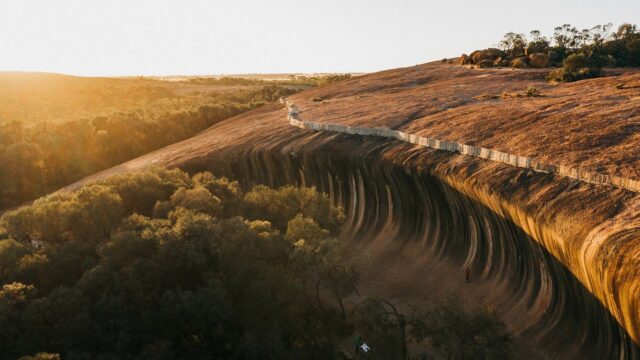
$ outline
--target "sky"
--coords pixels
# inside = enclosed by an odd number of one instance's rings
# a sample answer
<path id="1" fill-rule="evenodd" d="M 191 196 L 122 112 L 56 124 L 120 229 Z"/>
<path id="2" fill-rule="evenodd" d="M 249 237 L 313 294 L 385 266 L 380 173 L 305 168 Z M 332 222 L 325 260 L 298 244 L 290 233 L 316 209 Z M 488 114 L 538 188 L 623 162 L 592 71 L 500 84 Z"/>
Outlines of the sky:
<path id="1" fill-rule="evenodd" d="M 0 71 L 43 71 L 88 76 L 239 74 L 250 73 L 368 72 L 418 64 L 496 45 L 505 33 L 511 31 L 524 33 L 537 29 L 550 36 L 554 27 L 569 22 L 580 29 L 610 22 L 616 26 L 625 22 L 640 24 L 640 0 L 538 0 L 534 1 L 398 0 L 270 0 L 208 0 L 0 0 Z"/>

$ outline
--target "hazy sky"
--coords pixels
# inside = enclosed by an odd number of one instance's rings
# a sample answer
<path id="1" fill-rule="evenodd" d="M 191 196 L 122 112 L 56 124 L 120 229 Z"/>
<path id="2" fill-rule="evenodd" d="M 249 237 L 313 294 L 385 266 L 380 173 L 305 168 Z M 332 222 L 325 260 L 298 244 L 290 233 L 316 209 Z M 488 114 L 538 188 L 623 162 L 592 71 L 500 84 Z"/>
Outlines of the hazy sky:
<path id="1" fill-rule="evenodd" d="M 640 23 L 640 0 L 537 0 L 533 1 L 393 0 L 325 0 L 319 1 L 297 0 L 229 0 L 225 1 L 179 0 L 0 0 L 0 70 L 44 71 L 83 75 L 135 75 L 310 72 L 365 72 L 409 65 L 455 56 L 473 49 L 495 45 L 506 31 L 527 32 L 536 28 L 549 35 L 557 24 L 570 23 L 582 28 L 609 22 L 616 26 L 623 22 Z"/>

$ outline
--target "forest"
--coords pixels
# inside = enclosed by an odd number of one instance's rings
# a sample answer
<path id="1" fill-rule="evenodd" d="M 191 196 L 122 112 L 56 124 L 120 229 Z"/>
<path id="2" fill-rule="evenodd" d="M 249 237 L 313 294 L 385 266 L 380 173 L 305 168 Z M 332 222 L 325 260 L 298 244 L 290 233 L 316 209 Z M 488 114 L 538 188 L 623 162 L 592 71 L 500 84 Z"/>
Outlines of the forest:
<path id="1" fill-rule="evenodd" d="M 276 190 L 259 184 L 243 192 L 239 183 L 204 172 L 192 176 L 180 170 L 153 169 L 112 177 L 86 186 L 73 193 L 59 193 L 36 200 L 33 204 L 5 213 L 0 219 L 0 359 L 332 359 L 350 353 L 341 346 L 360 333 L 374 348 L 369 359 L 408 359 L 415 344 L 428 343 L 429 355 L 469 359 L 507 359 L 511 338 L 497 314 L 489 308 L 466 310 L 455 297 L 432 308 L 404 309 L 385 299 L 358 293 L 359 274 L 344 256 L 338 235 L 345 217 L 341 209 L 333 206 L 328 197 L 312 188 L 287 186 Z"/>
<path id="2" fill-rule="evenodd" d="M 267 81 L 252 79 L 229 78 L 180 81 L 161 81 L 152 79 L 82 78 L 52 74 L 0 73 L 0 209 L 10 208 L 56 190 L 83 177 L 165 146 L 188 138 L 222 120 L 263 105 L 306 88 L 325 84 L 334 78 L 298 78 L 287 81 Z"/>

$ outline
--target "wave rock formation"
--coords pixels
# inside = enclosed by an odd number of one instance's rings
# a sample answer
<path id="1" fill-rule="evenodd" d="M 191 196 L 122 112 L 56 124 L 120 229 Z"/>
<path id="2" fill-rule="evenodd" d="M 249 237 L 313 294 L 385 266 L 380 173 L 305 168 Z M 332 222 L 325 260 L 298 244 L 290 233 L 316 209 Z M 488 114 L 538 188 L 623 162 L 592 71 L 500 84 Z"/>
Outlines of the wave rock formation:
<path id="1" fill-rule="evenodd" d="M 459 154 L 422 147 L 394 139 L 304 130 L 289 125 L 283 105 L 270 105 L 222 122 L 190 139 L 149 154 L 86 179 L 69 188 L 110 175 L 155 165 L 178 166 L 189 171 L 207 170 L 239 179 L 244 186 L 260 183 L 276 186 L 291 184 L 312 186 L 329 193 L 334 203 L 343 206 L 348 217 L 342 237 L 351 244 L 355 254 L 365 252 L 372 258 L 368 270 L 394 269 L 380 274 L 428 297 L 440 287 L 474 296 L 476 302 L 494 304 L 518 341 L 551 358 L 628 359 L 640 357 L 640 194 L 607 185 L 595 184 Z M 299 106 L 304 118 L 350 126 L 388 128 L 509 152 L 619 176 L 638 178 L 640 155 L 625 150 L 638 139 L 632 130 L 640 126 L 640 90 L 608 95 L 616 89 L 608 83 L 640 82 L 640 72 L 621 72 L 606 78 L 553 87 L 544 83 L 544 74 L 536 70 L 471 70 L 444 64 L 428 64 L 368 75 L 292 96 L 291 101 Z M 515 91 L 533 83 L 547 97 L 484 101 L 473 99 L 479 92 Z M 449 271 L 469 266 L 477 280 L 471 292 Z M 610 126 L 620 130 L 613 137 Z"/>

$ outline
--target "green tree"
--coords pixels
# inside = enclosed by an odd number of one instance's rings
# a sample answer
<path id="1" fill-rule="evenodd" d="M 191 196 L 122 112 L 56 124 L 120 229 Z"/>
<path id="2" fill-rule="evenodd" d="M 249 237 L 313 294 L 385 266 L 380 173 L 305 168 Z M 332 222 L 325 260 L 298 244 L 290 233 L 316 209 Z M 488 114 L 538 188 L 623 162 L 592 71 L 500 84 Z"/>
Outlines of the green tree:
<path id="1" fill-rule="evenodd" d="M 278 190 L 268 188 L 267 186 L 258 185 L 245 195 L 245 201 L 249 217 L 256 219 L 261 219 L 270 221 L 276 228 L 282 230 L 286 229 L 288 220 L 299 214 L 318 222 L 320 226 L 332 232 L 336 232 L 339 228 L 344 219 L 344 215 L 341 209 L 333 206 L 326 195 L 318 192 L 313 188 L 286 186 Z"/>
<path id="2" fill-rule="evenodd" d="M 563 55 L 578 45 L 579 32 L 576 27 L 572 26 L 569 24 L 565 24 L 554 29 L 553 39 L 555 44 Z"/>
<path id="3" fill-rule="evenodd" d="M 237 181 L 231 181 L 225 177 L 218 178 L 207 172 L 195 174 L 193 180 L 195 184 L 204 187 L 213 195 L 219 198 L 222 202 L 224 204 L 223 213 L 225 217 L 229 217 L 241 215 L 243 211 L 243 194 Z"/>
<path id="4" fill-rule="evenodd" d="M 519 53 L 524 53 L 524 49 L 527 44 L 526 37 L 524 34 L 520 34 L 512 32 L 508 32 L 510 33 L 505 34 L 503 39 L 500 41 L 499 46 L 501 49 L 508 53 L 512 56 L 517 56 L 521 54 Z"/>
<path id="5" fill-rule="evenodd" d="M 223 206 L 221 201 L 218 197 L 213 195 L 205 188 L 201 186 L 190 189 L 180 188 L 171 196 L 170 201 L 172 207 L 181 207 L 186 209 L 204 213 L 215 217 L 221 215 L 223 210 Z"/>
<path id="6" fill-rule="evenodd" d="M 19 261 L 25 256 L 31 253 L 31 249 L 26 246 L 11 239 L 7 239 L 5 240 L 0 240 L 0 284 L 8 283 L 12 279 L 14 278 L 14 274 Z"/>

